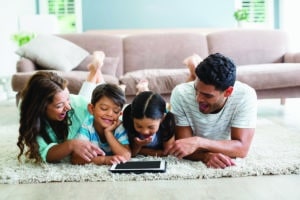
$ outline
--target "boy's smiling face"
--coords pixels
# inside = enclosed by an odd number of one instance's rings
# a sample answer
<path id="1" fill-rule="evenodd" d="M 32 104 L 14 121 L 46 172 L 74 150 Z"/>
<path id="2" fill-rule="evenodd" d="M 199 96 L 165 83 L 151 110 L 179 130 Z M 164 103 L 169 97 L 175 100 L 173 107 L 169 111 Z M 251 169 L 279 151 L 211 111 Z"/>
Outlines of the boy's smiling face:
<path id="1" fill-rule="evenodd" d="M 95 105 L 95 106 L 91 104 L 88 105 L 89 112 L 94 116 L 94 125 L 96 129 L 100 128 L 104 129 L 112 125 L 113 125 L 114 122 L 118 121 L 119 117 L 122 113 L 122 108 L 118 105 L 113 102 L 110 98 L 104 96 L 100 99 L 99 99 Z"/>

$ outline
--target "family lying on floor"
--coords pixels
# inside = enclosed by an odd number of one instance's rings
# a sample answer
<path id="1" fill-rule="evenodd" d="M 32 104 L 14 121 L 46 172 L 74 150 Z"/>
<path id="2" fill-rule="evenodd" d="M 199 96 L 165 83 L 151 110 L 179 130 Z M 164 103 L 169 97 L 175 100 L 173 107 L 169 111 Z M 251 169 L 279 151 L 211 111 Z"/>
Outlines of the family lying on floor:
<path id="1" fill-rule="evenodd" d="M 161 95 L 148 90 L 147 85 L 147 80 L 141 80 L 137 86 L 139 92 L 131 103 L 127 106 L 124 91 L 117 85 L 105 83 L 101 71 L 105 56 L 104 52 L 95 52 L 93 62 L 88 65 L 89 74 L 78 95 L 70 94 L 67 87 L 67 81 L 52 72 L 38 72 L 31 77 L 21 94 L 19 135 L 17 144 L 20 150 L 18 157 L 19 162 L 24 154 L 26 159 L 31 160 L 36 163 L 48 162 L 55 163 L 68 158 L 72 164 L 79 164 L 94 163 L 100 165 L 108 165 L 125 162 L 138 155 L 161 156 L 173 155 L 177 158 L 203 162 L 207 167 L 216 168 L 224 168 L 235 165 L 234 157 L 246 157 L 255 132 L 257 112 L 257 98 L 255 90 L 249 86 L 236 80 L 236 66 L 231 59 L 219 53 L 212 54 L 203 60 L 195 54 L 185 59 L 184 62 L 190 70 L 190 76 L 187 82 L 177 85 L 172 92 L 169 106 Z"/>

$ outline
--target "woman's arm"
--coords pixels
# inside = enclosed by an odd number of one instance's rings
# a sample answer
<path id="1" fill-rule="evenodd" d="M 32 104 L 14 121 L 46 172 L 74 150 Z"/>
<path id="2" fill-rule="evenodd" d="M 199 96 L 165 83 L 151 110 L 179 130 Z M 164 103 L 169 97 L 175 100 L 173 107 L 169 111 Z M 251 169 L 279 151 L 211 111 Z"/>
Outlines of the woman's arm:
<path id="1" fill-rule="evenodd" d="M 49 149 L 46 157 L 46 161 L 49 162 L 57 162 L 61 160 L 67 156 L 72 154 L 73 153 L 77 154 L 79 156 L 84 160 L 88 162 L 90 162 L 92 158 L 98 155 L 105 155 L 105 154 L 100 148 L 88 141 L 77 139 L 72 139 L 74 140 L 69 140 L 59 144 L 53 146 Z"/>

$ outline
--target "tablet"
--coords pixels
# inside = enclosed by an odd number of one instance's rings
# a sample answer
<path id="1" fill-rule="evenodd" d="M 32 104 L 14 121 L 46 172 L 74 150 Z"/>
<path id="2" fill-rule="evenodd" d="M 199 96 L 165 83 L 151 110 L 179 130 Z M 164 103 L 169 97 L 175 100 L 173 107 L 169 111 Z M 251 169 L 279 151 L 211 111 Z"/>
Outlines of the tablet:
<path id="1" fill-rule="evenodd" d="M 113 164 L 109 170 L 110 171 L 114 173 L 142 173 L 146 172 L 157 173 L 161 173 L 166 172 L 166 161 L 162 160 L 160 161 L 129 161 L 125 163 L 117 164 Z"/>

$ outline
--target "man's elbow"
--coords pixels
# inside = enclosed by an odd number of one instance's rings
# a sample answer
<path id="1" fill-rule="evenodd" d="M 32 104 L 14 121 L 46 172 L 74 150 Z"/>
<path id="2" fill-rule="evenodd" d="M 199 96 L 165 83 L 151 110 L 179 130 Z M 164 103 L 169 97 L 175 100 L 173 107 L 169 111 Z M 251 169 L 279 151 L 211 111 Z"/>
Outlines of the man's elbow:
<path id="1" fill-rule="evenodd" d="M 249 148 L 242 148 L 238 151 L 238 155 L 237 153 L 236 157 L 243 158 L 247 157 L 249 150 Z"/>

